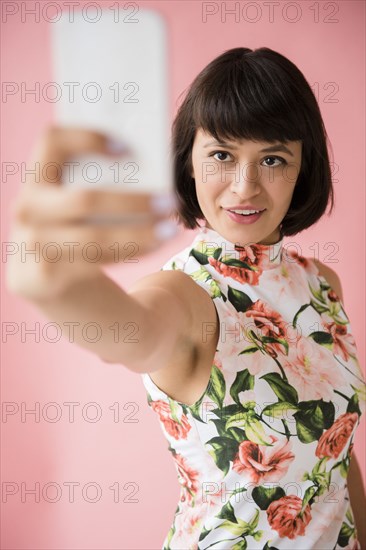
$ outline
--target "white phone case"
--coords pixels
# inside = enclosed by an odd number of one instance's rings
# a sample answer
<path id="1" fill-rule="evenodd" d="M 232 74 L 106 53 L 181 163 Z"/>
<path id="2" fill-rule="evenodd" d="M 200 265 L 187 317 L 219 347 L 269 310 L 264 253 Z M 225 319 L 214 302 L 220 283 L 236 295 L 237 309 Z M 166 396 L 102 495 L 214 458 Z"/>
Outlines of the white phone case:
<path id="1" fill-rule="evenodd" d="M 55 105 L 55 122 L 59 125 L 87 128 L 101 131 L 126 144 L 130 152 L 117 158 L 94 155 L 88 155 L 72 159 L 72 165 L 63 172 L 63 183 L 67 185 L 110 188 L 130 192 L 170 192 L 172 188 L 172 167 L 170 151 L 169 84 L 166 26 L 162 18 L 156 11 L 141 9 L 131 17 L 121 15 L 117 19 L 114 10 L 102 9 L 100 19 L 93 23 L 85 17 L 82 11 L 75 12 L 73 22 L 66 11 L 59 20 L 52 24 L 51 38 L 54 79 L 61 93 Z"/>

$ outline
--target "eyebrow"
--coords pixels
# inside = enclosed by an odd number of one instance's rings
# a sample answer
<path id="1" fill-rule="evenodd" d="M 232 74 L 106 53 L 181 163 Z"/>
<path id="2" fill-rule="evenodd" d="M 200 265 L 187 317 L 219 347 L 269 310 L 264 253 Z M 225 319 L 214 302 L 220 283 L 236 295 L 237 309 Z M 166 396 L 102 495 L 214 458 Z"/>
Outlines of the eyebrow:
<path id="1" fill-rule="evenodd" d="M 294 155 L 285 145 L 281 144 L 277 144 L 270 146 L 260 150 L 260 152 L 273 152 L 282 151 L 289 154 L 289 155 L 293 157 Z M 219 142 L 215 140 L 216 141 L 211 141 L 205 144 L 203 147 L 206 148 L 213 145 L 225 147 L 229 149 L 235 149 L 238 147 L 225 142 Z"/>

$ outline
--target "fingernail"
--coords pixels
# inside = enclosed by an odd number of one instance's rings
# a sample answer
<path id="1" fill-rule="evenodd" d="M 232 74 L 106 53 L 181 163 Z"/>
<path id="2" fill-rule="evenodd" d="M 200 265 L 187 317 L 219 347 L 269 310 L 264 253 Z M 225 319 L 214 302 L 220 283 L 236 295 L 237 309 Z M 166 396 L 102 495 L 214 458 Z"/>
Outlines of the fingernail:
<path id="1" fill-rule="evenodd" d="M 166 240 L 174 236 L 178 233 L 178 229 L 177 224 L 169 220 L 164 220 L 155 225 L 154 232 L 155 230 L 155 236 L 160 240 Z"/>
<path id="2" fill-rule="evenodd" d="M 122 153 L 127 151 L 128 150 L 127 146 L 123 143 L 114 138 L 110 137 L 106 139 L 106 148 L 109 153 L 116 154 Z"/>
<path id="3" fill-rule="evenodd" d="M 151 199 L 151 205 L 154 212 L 160 214 L 164 214 L 169 213 L 172 209 L 176 207 L 176 201 L 174 195 L 154 195 Z"/>

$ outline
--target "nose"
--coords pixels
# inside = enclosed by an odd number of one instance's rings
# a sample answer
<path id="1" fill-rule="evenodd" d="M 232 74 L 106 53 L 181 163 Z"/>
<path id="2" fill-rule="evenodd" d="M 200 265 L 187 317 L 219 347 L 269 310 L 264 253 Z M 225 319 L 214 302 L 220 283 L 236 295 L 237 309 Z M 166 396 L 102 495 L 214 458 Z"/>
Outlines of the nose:
<path id="1" fill-rule="evenodd" d="M 224 175 L 225 180 L 230 182 L 230 187 L 231 191 L 241 197 L 246 199 L 253 196 L 257 196 L 261 192 L 260 173 L 260 168 L 253 162 L 251 163 L 236 163 L 235 174 L 234 172 Z"/>

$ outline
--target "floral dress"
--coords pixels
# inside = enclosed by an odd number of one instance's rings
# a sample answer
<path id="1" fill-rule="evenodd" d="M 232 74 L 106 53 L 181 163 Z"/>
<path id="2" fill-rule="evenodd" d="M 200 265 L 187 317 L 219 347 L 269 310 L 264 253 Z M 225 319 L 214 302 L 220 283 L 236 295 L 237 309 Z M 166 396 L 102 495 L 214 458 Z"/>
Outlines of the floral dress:
<path id="1" fill-rule="evenodd" d="M 357 358 L 357 351 L 349 320 L 339 298 L 318 270 L 314 261 L 301 256 L 298 250 L 284 245 L 283 239 L 272 245 L 255 244 L 240 246 L 229 242 L 212 229 L 201 229 L 189 246 L 171 258 L 161 269 L 183 271 L 208 292 L 216 308 L 220 327 L 218 342 L 206 390 L 194 404 L 187 405 L 171 398 L 154 383 L 148 373 L 142 373 L 148 404 L 157 415 L 174 462 L 181 487 L 180 497 L 171 526 L 162 546 L 164 550 L 325 549 L 360 549 L 347 484 L 347 477 L 356 429 L 365 410 L 365 380 Z M 207 323 L 202 326 L 202 341 L 216 328 Z"/>

